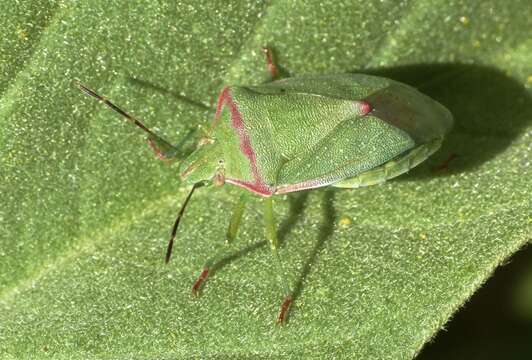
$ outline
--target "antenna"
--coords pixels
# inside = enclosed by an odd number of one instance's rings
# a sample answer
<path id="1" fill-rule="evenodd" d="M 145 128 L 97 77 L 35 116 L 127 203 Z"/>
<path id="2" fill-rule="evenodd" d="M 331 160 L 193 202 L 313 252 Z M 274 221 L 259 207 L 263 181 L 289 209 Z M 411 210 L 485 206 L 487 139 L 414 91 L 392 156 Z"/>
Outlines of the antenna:
<path id="1" fill-rule="evenodd" d="M 162 155 L 164 157 L 171 157 L 177 155 L 177 149 L 165 140 L 153 132 L 148 128 L 139 120 L 134 117 L 119 107 L 103 96 L 100 95 L 90 88 L 79 81 L 74 79 L 74 84 L 83 92 L 88 95 L 95 98 L 114 111 L 126 118 L 130 122 L 144 131 L 149 135 L 148 138 L 149 140 L 154 142 L 156 146 L 156 152 L 158 156 Z"/>
<path id="2" fill-rule="evenodd" d="M 125 117 L 129 121 L 146 132 L 152 136 L 159 137 L 145 126 L 142 122 L 135 118 L 119 107 L 106 98 L 98 94 L 94 91 L 88 87 L 77 80 L 74 80 L 74 84 L 82 91 L 86 94 L 95 98 L 119 114 Z"/>
<path id="3" fill-rule="evenodd" d="M 175 239 L 178 227 L 185 210 L 190 199 L 195 190 L 204 184 L 200 182 L 194 184 L 187 196 L 179 211 L 172 230 L 170 239 L 168 245 L 165 259 L 165 263 L 169 262 L 171 257 L 174 239 Z"/>

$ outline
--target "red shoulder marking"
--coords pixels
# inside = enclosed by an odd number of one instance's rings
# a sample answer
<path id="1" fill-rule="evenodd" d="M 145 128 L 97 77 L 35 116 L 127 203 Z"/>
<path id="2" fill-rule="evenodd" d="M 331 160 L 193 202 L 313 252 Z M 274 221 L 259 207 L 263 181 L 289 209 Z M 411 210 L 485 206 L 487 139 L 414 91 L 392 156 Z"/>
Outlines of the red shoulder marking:
<path id="1" fill-rule="evenodd" d="M 251 171 L 254 179 L 253 182 L 239 180 L 237 179 L 226 178 L 226 182 L 245 188 L 253 192 L 266 197 L 270 196 L 274 193 L 274 189 L 265 183 L 257 167 L 256 156 L 251 144 L 250 140 L 241 115 L 231 95 L 229 87 L 225 87 L 222 91 L 219 97 L 214 120 L 212 125 L 212 129 L 216 125 L 220 118 L 223 105 L 228 106 L 231 114 L 231 124 L 238 136 L 240 141 L 240 148 L 243 154 L 249 159 Z"/>

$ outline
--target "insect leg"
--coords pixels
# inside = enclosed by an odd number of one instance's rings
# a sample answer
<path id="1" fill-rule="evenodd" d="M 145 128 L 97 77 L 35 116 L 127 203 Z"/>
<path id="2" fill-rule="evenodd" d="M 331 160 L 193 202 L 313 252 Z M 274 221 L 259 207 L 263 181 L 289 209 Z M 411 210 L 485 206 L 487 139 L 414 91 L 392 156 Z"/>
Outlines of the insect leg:
<path id="1" fill-rule="evenodd" d="M 230 244 L 235 238 L 244 212 L 247 199 L 247 194 L 242 193 L 233 208 L 232 214 L 226 236 L 226 244 Z M 200 275 L 194 283 L 192 289 L 193 295 L 199 295 L 199 292 L 208 276 L 221 267 L 230 257 L 215 256 L 215 257 L 208 260 L 205 264 Z"/>
<path id="2" fill-rule="evenodd" d="M 448 170 L 450 162 L 455 159 L 458 155 L 454 153 L 451 153 L 448 157 L 448 158 L 438 165 L 432 168 L 432 173 L 441 172 Z"/>
<path id="3" fill-rule="evenodd" d="M 170 160 L 178 156 L 178 149 L 153 132 L 140 121 L 119 107 L 103 96 L 100 95 L 87 86 L 76 80 L 74 83 L 80 90 L 86 94 L 95 98 L 114 111 L 126 118 L 130 122 L 141 129 L 148 134 L 147 142 L 161 160 Z"/>
<path id="4" fill-rule="evenodd" d="M 226 243 L 231 243 L 235 239 L 244 211 L 247 198 L 246 194 L 242 193 L 233 208 L 231 217 L 229 225 L 226 234 Z"/>
<path id="5" fill-rule="evenodd" d="M 269 242 L 277 267 L 278 274 L 284 287 L 285 296 L 277 319 L 277 324 L 282 325 L 285 321 L 288 310 L 293 300 L 287 283 L 285 277 L 285 275 L 279 253 L 279 242 L 278 240 L 273 211 L 273 202 L 271 197 L 264 199 L 265 206 L 264 213 L 266 238 Z"/>
<path id="6" fill-rule="evenodd" d="M 273 59 L 273 53 L 271 49 L 267 47 L 263 47 L 262 50 L 266 56 L 267 66 L 268 71 L 269 71 L 272 78 L 274 80 L 279 76 L 279 72 L 278 68 Z"/>
<path id="7" fill-rule="evenodd" d="M 275 61 L 275 57 L 272 49 L 268 47 L 262 47 L 262 50 L 266 58 L 267 69 L 270 74 L 270 78 L 268 82 L 287 77 L 289 77 L 289 73 L 281 66 Z"/>

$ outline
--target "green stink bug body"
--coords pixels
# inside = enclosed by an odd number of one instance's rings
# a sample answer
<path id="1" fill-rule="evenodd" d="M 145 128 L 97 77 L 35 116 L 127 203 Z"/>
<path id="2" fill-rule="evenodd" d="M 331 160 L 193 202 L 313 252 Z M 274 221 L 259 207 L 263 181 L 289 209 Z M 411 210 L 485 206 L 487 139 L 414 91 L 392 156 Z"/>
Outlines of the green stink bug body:
<path id="1" fill-rule="evenodd" d="M 386 78 L 360 74 L 343 74 L 286 78 L 255 86 L 227 86 L 220 93 L 211 129 L 199 140 L 197 149 L 180 163 L 179 172 L 185 183 L 193 185 L 179 212 L 173 228 L 166 254 L 166 263 L 170 258 L 177 228 L 186 206 L 196 188 L 210 184 L 219 185 L 230 183 L 264 197 L 265 233 L 277 263 L 279 276 L 283 274 L 273 210 L 272 196 L 297 191 L 327 186 L 350 188 L 377 184 L 402 174 L 426 159 L 439 148 L 445 135 L 452 126 L 452 115 L 445 107 L 409 86 Z M 179 158 L 179 150 L 150 130 L 145 125 L 105 98 L 78 82 L 82 91 L 98 99 L 148 133 L 148 143 L 161 159 Z M 227 242 L 236 236 L 247 198 L 244 192 L 234 207 L 227 233 Z M 211 270 L 217 266 L 217 259 L 208 260 L 192 289 L 197 294 Z M 277 321 L 282 324 L 293 298 L 284 280 L 285 296 Z M 279 74 L 269 50 L 265 49 L 269 71 L 274 79 Z"/>
<path id="2" fill-rule="evenodd" d="M 220 96 L 213 125 L 203 146 L 183 162 L 180 171 L 186 182 L 211 181 L 216 173 L 222 174 L 226 182 L 243 187 L 259 195 L 268 196 L 330 185 L 341 187 L 357 187 L 381 182 L 401 174 L 416 165 L 438 149 L 445 134 L 451 128 L 452 116 L 443 106 L 409 86 L 387 79 L 363 74 L 343 74 L 284 79 L 257 86 L 237 86 L 224 88 Z"/>

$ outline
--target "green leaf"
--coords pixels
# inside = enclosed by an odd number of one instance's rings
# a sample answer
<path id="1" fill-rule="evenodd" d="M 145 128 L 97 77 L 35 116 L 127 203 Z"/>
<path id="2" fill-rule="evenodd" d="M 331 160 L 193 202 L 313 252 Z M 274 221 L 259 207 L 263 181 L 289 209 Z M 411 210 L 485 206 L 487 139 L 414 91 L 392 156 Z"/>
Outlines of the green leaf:
<path id="1" fill-rule="evenodd" d="M 72 2 L 50 0 L 0 4 L 2 36 L 0 43 L 0 226 L 0 352 L 3 358 L 170 358 L 250 356 L 324 357 L 333 353 L 340 358 L 381 359 L 411 359 L 502 262 L 531 239 L 530 162 L 532 104 L 530 63 L 532 59 L 531 18 L 529 1 L 375 1 L 247 2 L 208 1 L 154 2 L 145 0 Z M 275 199 L 286 277 L 297 295 L 286 327 L 273 326 L 283 294 L 270 252 L 264 241 L 260 198 L 247 208 L 237 240 L 229 247 L 223 243 L 230 209 L 239 193 L 234 187 L 197 190 L 181 226 L 171 264 L 162 262 L 170 228 L 186 192 L 175 167 L 157 161 L 137 130 L 77 90 L 72 83 L 77 78 L 113 100 L 168 138 L 178 142 L 199 125 L 208 126 L 211 115 L 197 104 L 213 104 L 224 83 L 259 83 L 267 77 L 261 46 L 272 45 L 281 64 L 293 74 L 357 72 L 378 73 L 413 85 L 450 108 L 456 119 L 455 129 L 441 150 L 413 172 L 383 185 L 355 190 L 316 190 Z M 192 298 L 189 289 L 207 259 L 217 254 L 225 256 L 224 266 L 209 279 L 200 299 Z M 432 171 L 452 154 L 458 154 L 445 171 Z"/>

